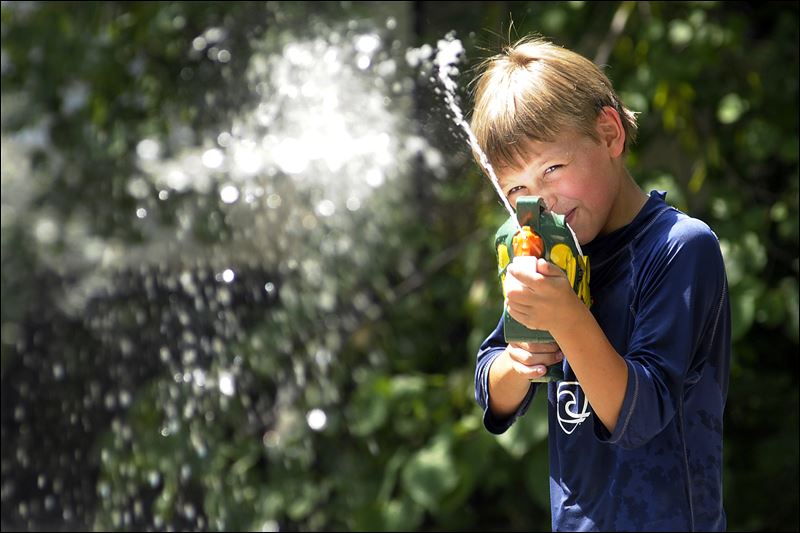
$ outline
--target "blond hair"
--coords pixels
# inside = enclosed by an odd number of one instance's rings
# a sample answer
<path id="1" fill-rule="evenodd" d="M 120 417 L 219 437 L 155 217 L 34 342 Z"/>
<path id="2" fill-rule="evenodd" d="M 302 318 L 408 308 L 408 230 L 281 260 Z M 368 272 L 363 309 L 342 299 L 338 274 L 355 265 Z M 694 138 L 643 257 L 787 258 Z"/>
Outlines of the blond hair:
<path id="1" fill-rule="evenodd" d="M 597 117 L 605 106 L 612 107 L 619 113 L 626 137 L 625 144 L 626 151 L 635 138 L 637 127 L 635 114 L 621 103 L 608 78 L 595 64 L 581 55 L 536 37 L 529 37 L 503 49 L 502 53 L 484 60 L 478 67 L 479 74 L 475 79 L 474 107 L 471 119 L 471 127 L 492 166 L 520 168 L 525 160 L 526 141 L 553 142 L 567 127 L 582 133 L 600 142 L 595 126 Z"/>

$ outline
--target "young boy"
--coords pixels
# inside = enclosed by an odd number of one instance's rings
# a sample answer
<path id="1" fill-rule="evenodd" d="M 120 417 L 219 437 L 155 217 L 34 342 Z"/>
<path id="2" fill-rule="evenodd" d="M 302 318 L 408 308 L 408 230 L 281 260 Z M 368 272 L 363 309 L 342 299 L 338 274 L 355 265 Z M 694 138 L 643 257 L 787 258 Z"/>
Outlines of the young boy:
<path id="1" fill-rule="evenodd" d="M 722 489 L 722 423 L 728 383 L 730 351 L 730 316 L 725 269 L 716 236 L 707 225 L 665 204 L 665 193 L 641 191 L 624 167 L 624 154 L 636 131 L 635 116 L 620 102 L 607 77 L 586 58 L 546 42 L 528 38 L 486 61 L 477 80 L 472 128 L 498 174 L 501 187 L 513 205 L 520 196 L 539 195 L 553 212 L 565 215 L 590 263 L 590 310 L 577 298 L 561 269 L 541 258 L 517 257 L 507 269 L 505 285 L 510 316 L 527 327 L 550 331 L 556 344 L 505 343 L 502 320 L 479 349 L 475 378 L 475 396 L 484 411 L 484 424 L 491 433 L 501 434 L 526 411 L 539 385 L 529 380 L 544 374 L 546 365 L 561 362 L 565 380 L 547 384 L 552 528 L 561 531 L 720 531 L 726 528 Z"/>

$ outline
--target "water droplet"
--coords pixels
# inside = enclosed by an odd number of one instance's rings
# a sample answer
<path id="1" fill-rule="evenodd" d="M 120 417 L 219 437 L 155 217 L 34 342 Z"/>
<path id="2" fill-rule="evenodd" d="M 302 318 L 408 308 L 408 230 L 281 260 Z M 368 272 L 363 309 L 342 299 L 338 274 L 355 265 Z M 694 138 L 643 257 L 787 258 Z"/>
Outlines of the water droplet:
<path id="1" fill-rule="evenodd" d="M 367 171 L 366 177 L 366 183 L 372 187 L 378 187 L 384 182 L 384 178 L 383 174 L 380 169 L 376 168 L 372 168 Z"/>
<path id="2" fill-rule="evenodd" d="M 218 149 L 214 148 L 205 151 L 202 156 L 201 161 L 204 166 L 210 169 L 216 169 L 220 167 L 223 163 L 224 159 L 224 154 Z"/>
<path id="3" fill-rule="evenodd" d="M 309 154 L 307 146 L 295 139 L 288 138 L 281 141 L 278 146 L 275 155 L 275 163 L 285 172 L 289 174 L 300 174 L 308 167 L 309 161 L 308 156 Z"/>
<path id="4" fill-rule="evenodd" d="M 220 191 L 220 197 L 223 202 L 229 204 L 233 203 L 237 201 L 239 197 L 239 190 L 235 186 L 231 185 L 225 185 Z"/>
<path id="5" fill-rule="evenodd" d="M 268 207 L 273 209 L 277 208 L 281 206 L 282 201 L 281 197 L 277 194 L 272 194 L 268 195 L 267 201 L 267 205 Z"/>
<path id="6" fill-rule="evenodd" d="M 196 515 L 196 511 L 194 506 L 190 503 L 186 503 L 183 507 L 183 511 L 185 516 L 190 520 L 194 519 Z"/>
<path id="7" fill-rule="evenodd" d="M 52 511 L 55 509 L 56 505 L 56 500 L 54 496 L 52 495 L 47 495 L 45 498 L 44 502 L 44 506 L 47 511 Z"/>
<path id="8" fill-rule="evenodd" d="M 151 161 L 157 159 L 160 153 L 160 144 L 156 140 L 150 139 L 143 139 L 137 144 L 136 151 L 139 158 L 147 161 Z"/>
<path id="9" fill-rule="evenodd" d="M 228 372 L 221 372 L 219 378 L 219 389 L 222 394 L 226 396 L 232 396 L 235 391 L 235 386 L 234 377 Z"/>
<path id="10" fill-rule="evenodd" d="M 222 147 L 226 147 L 230 146 L 232 139 L 232 135 L 228 132 L 221 132 L 217 137 L 217 143 Z"/>
<path id="11" fill-rule="evenodd" d="M 358 68 L 362 70 L 366 70 L 370 65 L 371 63 L 371 59 L 369 56 L 365 55 L 359 55 L 356 63 Z"/>
<path id="12" fill-rule="evenodd" d="M 307 413 L 307 422 L 310 428 L 315 431 L 321 431 L 325 426 L 327 422 L 327 417 L 324 411 L 320 409 L 316 408 Z"/>
<path id="13" fill-rule="evenodd" d="M 126 407 L 130 405 L 131 401 L 131 395 L 128 391 L 124 390 L 122 390 L 119 394 L 119 402 L 122 407 Z"/>
<path id="14" fill-rule="evenodd" d="M 227 37 L 227 33 L 225 29 L 220 27 L 210 27 L 204 32 L 203 36 L 208 43 L 215 43 L 219 42 L 223 40 Z"/>
<path id="15" fill-rule="evenodd" d="M 57 224 L 51 218 L 43 217 L 36 222 L 34 232 L 36 239 L 43 245 L 53 244 L 56 240 L 59 232 Z"/>
<path id="16" fill-rule="evenodd" d="M 275 520 L 270 519 L 264 522 L 261 527 L 261 532 L 267 533 L 280 531 L 280 527 L 279 523 Z"/>
<path id="17" fill-rule="evenodd" d="M 148 474 L 148 481 L 151 487 L 156 487 L 159 483 L 161 479 L 161 474 L 157 471 L 150 471 Z"/>
<path id="18" fill-rule="evenodd" d="M 380 38 L 375 34 L 371 33 L 362 35 L 356 38 L 354 47 L 355 46 L 356 50 L 365 54 L 371 54 L 379 48 L 380 44 Z"/>
<path id="19" fill-rule="evenodd" d="M 319 215 L 324 217 L 328 217 L 334 214 L 335 210 L 335 206 L 333 202 L 327 199 L 320 202 L 317 206 L 316 210 Z"/>
<path id="20" fill-rule="evenodd" d="M 301 222 L 303 228 L 310 231 L 315 229 L 317 225 L 317 218 L 309 213 L 308 215 L 304 216 Z"/>

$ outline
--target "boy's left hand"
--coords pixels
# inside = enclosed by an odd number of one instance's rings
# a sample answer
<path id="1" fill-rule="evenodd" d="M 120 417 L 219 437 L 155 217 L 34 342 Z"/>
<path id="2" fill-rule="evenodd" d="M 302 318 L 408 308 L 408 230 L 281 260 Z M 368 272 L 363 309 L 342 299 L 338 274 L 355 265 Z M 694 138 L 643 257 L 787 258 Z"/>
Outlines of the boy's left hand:
<path id="1" fill-rule="evenodd" d="M 530 329 L 545 330 L 552 331 L 556 326 L 568 323 L 574 302 L 578 300 L 564 272 L 555 265 L 542 258 L 519 256 L 514 258 L 506 272 L 505 287 L 508 311 L 515 320 Z"/>

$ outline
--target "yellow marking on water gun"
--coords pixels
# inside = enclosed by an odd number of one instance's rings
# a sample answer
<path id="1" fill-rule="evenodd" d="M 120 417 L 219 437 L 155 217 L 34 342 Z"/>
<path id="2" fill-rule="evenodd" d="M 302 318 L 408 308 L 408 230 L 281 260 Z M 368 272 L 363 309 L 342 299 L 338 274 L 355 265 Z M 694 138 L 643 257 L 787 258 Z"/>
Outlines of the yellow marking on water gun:
<path id="1" fill-rule="evenodd" d="M 570 247 L 562 243 L 554 245 L 550 253 L 550 260 L 559 267 L 566 272 L 570 285 L 574 287 L 577 267 L 574 255 Z"/>
<path id="2" fill-rule="evenodd" d="M 505 244 L 502 243 L 498 245 L 498 261 L 500 270 L 504 270 L 507 266 L 509 264 L 510 260 L 507 247 Z"/>
<path id="3" fill-rule="evenodd" d="M 577 294 L 587 307 L 591 307 L 591 301 L 589 284 L 590 280 L 590 272 L 589 257 L 585 256 L 578 259 L 582 261 L 582 263 L 584 274 L 579 286 Z"/>
<path id="4" fill-rule="evenodd" d="M 576 289 L 577 294 L 588 308 L 591 304 L 589 285 L 590 276 L 589 257 L 575 257 L 570 247 L 560 242 L 551 249 L 550 260 L 566 272 L 571 286 Z M 575 286 L 575 279 L 578 265 L 582 266 L 583 276 L 577 288 Z"/>
<path id="5" fill-rule="evenodd" d="M 497 249 L 498 264 L 499 268 L 502 273 L 500 277 L 501 281 L 501 285 L 503 292 L 504 299 L 507 299 L 507 294 L 505 284 L 505 270 L 508 265 L 510 261 L 507 245 L 500 243 Z"/>

